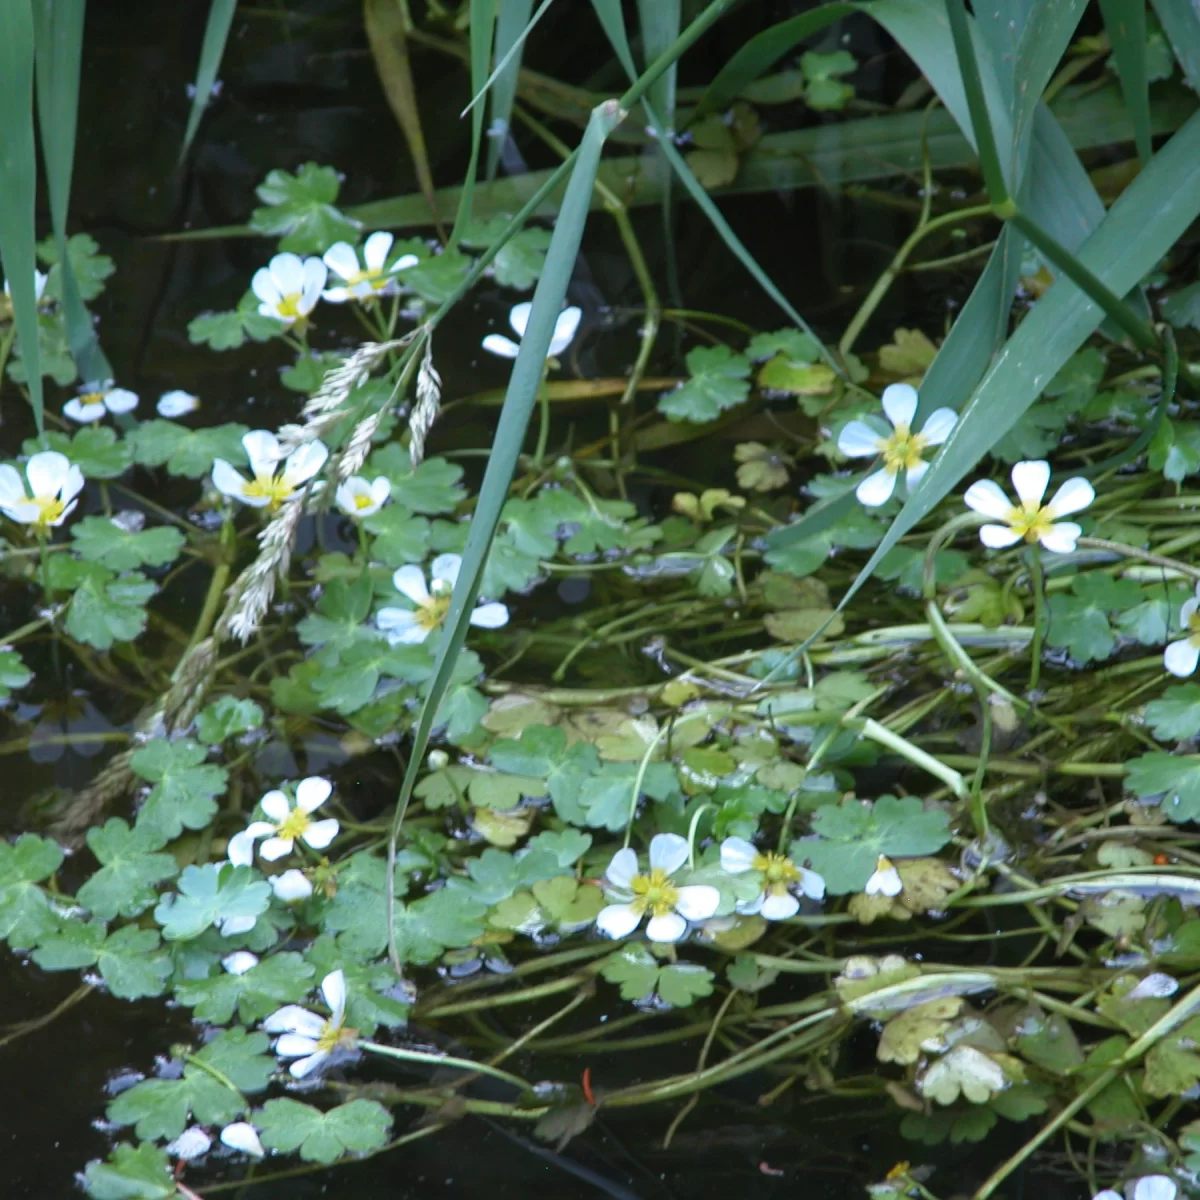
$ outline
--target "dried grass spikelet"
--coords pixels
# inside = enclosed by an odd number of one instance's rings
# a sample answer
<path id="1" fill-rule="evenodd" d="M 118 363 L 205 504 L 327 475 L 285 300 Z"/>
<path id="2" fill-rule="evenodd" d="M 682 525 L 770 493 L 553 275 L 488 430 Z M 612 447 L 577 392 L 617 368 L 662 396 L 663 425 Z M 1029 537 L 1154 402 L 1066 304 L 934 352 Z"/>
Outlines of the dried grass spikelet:
<path id="1" fill-rule="evenodd" d="M 244 643 L 257 630 L 274 594 L 278 576 L 287 571 L 296 531 L 304 512 L 305 501 L 312 493 L 311 484 L 292 500 L 284 504 L 259 535 L 260 552 L 254 562 L 241 573 L 232 588 L 225 609 L 214 630 L 214 637 L 219 640 L 232 636 Z"/>
<path id="2" fill-rule="evenodd" d="M 410 439 L 409 454 L 414 469 L 423 460 L 426 438 L 440 411 L 441 387 L 442 381 L 433 364 L 431 341 L 427 341 L 417 377 L 416 389 L 417 401 L 409 419 Z"/>

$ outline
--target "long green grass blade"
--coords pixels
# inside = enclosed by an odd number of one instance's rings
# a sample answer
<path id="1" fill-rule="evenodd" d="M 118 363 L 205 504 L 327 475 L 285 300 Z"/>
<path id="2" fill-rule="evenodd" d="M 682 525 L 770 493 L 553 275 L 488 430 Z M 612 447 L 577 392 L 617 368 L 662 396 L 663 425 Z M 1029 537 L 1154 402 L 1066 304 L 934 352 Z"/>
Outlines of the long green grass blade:
<path id="1" fill-rule="evenodd" d="M 592 0 L 592 6 L 609 41 L 612 46 L 623 69 L 631 80 L 638 78 L 626 30 L 621 0 Z"/>
<path id="2" fill-rule="evenodd" d="M 405 15 L 394 0 L 364 0 L 364 22 L 375 67 L 390 108 L 400 128 L 413 163 L 419 187 L 430 209 L 434 223 L 441 234 L 441 223 L 436 200 L 436 192 L 425 139 L 411 66 Z"/>
<path id="3" fill-rule="evenodd" d="M 0 260 L 10 290 L 17 335 L 28 374 L 28 388 L 31 405 L 39 436 L 44 429 L 44 402 L 38 336 L 38 323 L 35 290 L 36 242 L 35 212 L 37 163 L 34 139 L 33 104 L 34 30 L 31 0 L 10 0 L 0 5 L 0 198 Z"/>
<path id="4" fill-rule="evenodd" d="M 597 107 L 581 142 L 542 272 L 535 290 L 529 320 L 509 382 L 450 605 L 432 679 L 416 727 L 392 829 L 392 849 L 419 772 L 439 708 L 466 637 L 486 558 L 505 503 L 540 385 L 555 326 L 574 267 L 590 207 L 590 198 L 605 139 L 624 115 L 615 101 Z M 389 946 L 394 966 L 400 970 L 394 939 L 394 913 L 389 910 Z"/>
<path id="5" fill-rule="evenodd" d="M 1154 9 L 1186 78 L 1193 90 L 1200 91 L 1200 23 L 1192 0 L 1152 0 Z"/>
<path id="6" fill-rule="evenodd" d="M 649 63 L 666 51 L 678 37 L 681 20 L 681 0 L 638 0 L 639 21 L 642 37 L 643 61 Z M 677 65 L 672 65 L 649 91 L 650 103 L 662 117 L 667 128 L 673 132 L 675 128 Z"/>
<path id="7" fill-rule="evenodd" d="M 872 556 L 842 600 L 843 606 L 876 568 L 883 556 L 940 502 L 1018 420 L 1075 350 L 1098 325 L 1104 312 L 1098 303 L 1065 278 L 1049 289 L 1001 350 L 963 411 L 961 419 Z M 1130 292 L 1200 214 L 1200 116 L 1197 112 L 1155 156 L 1079 250 L 1079 261 L 1117 295 Z M 925 401 L 932 406 L 954 403 L 951 396 L 939 394 L 927 380 Z"/>
<path id="8" fill-rule="evenodd" d="M 179 157 L 184 158 L 194 138 L 211 95 L 223 57 L 236 6 L 237 0 L 211 0 L 203 39 L 195 84 L 195 90 Z"/>
<path id="9" fill-rule="evenodd" d="M 85 5 L 74 0 L 34 0 L 37 109 L 52 223 L 62 281 L 62 308 L 69 343 L 79 374 L 86 381 L 104 381 L 112 378 L 112 368 L 101 349 L 90 314 L 85 308 L 67 251 L 66 238 L 76 136 Z"/>
<path id="10" fill-rule="evenodd" d="M 494 57 L 496 64 L 489 90 L 489 135 L 486 160 L 486 176 L 489 180 L 495 177 L 504 143 L 509 135 L 509 125 L 517 87 L 525 39 L 532 24 L 531 17 L 533 0 L 510 0 L 500 6 L 495 29 Z"/>
<path id="11" fill-rule="evenodd" d="M 746 86 L 766 73 L 773 64 L 803 41 L 839 19 L 853 15 L 858 11 L 858 6 L 850 3 L 829 3 L 774 25 L 758 34 L 743 45 L 717 74 L 706 89 L 697 106 L 697 116 L 726 109 Z"/>
<path id="12" fill-rule="evenodd" d="M 490 55 L 492 50 L 497 0 L 470 0 L 469 17 L 470 74 L 472 96 L 477 96 L 485 85 L 489 72 Z M 469 164 L 459 196 L 455 220 L 449 241 L 451 247 L 456 247 L 471 221 L 479 157 L 483 134 L 484 106 L 477 104 L 471 110 L 472 141 Z"/>
<path id="13" fill-rule="evenodd" d="M 1143 163 L 1148 161 L 1152 153 L 1149 114 L 1149 84 L 1146 65 L 1146 23 L 1145 0 L 1100 0 L 1100 7 L 1113 53 L 1113 58 L 1124 95 L 1133 120 L 1137 152 Z M 1193 11 L 1193 24 L 1197 19 Z"/>

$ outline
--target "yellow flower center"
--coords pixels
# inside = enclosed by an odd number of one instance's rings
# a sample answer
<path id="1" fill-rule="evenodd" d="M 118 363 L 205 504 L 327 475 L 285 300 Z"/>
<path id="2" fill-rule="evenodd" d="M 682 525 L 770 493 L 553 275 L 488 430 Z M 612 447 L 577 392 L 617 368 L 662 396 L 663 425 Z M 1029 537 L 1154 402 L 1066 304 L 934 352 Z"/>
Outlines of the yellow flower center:
<path id="1" fill-rule="evenodd" d="M 801 877 L 799 868 L 784 855 L 769 852 L 758 854 L 753 861 L 753 869 L 762 873 L 764 878 L 764 891 L 779 895 L 786 893 L 790 886 L 798 882 Z"/>
<path id="2" fill-rule="evenodd" d="M 661 868 L 653 868 L 648 875 L 639 874 L 634 876 L 629 888 L 635 895 L 629 907 L 639 915 L 649 911 L 653 917 L 663 917 L 674 911 L 679 898 L 679 889 L 670 880 L 666 872 Z"/>
<path id="3" fill-rule="evenodd" d="M 309 813 L 298 807 L 291 811 L 287 817 L 276 827 L 276 833 L 280 838 L 298 840 L 308 829 L 312 822 Z"/>
<path id="4" fill-rule="evenodd" d="M 303 298 L 302 293 L 296 292 L 282 296 L 277 305 L 277 312 L 280 317 L 295 321 L 301 318 L 302 314 L 299 307 Z"/>
<path id="5" fill-rule="evenodd" d="M 368 493 L 359 493 L 354 496 L 353 501 L 354 507 L 358 510 L 363 510 L 374 506 L 374 497 Z"/>
<path id="6" fill-rule="evenodd" d="M 65 503 L 57 496 L 35 496 L 32 501 L 37 507 L 39 511 L 38 516 L 33 523 L 38 528 L 48 527 L 61 517 L 66 507 Z"/>
<path id="7" fill-rule="evenodd" d="M 294 488 L 284 479 L 283 475 L 264 475 L 260 474 L 252 481 L 244 485 L 243 495 L 249 498 L 267 498 L 270 503 L 269 507 L 273 511 L 294 494 Z"/>
<path id="8" fill-rule="evenodd" d="M 331 1020 L 325 1022 L 320 1034 L 316 1040 L 318 1051 L 330 1053 L 344 1042 L 348 1043 L 354 1041 L 357 1034 L 356 1030 L 350 1029 L 340 1023 L 336 1024 Z"/>
<path id="9" fill-rule="evenodd" d="M 98 391 L 89 392 L 81 393 L 79 397 L 81 404 L 88 405 L 102 404 L 106 393 Z"/>
<path id="10" fill-rule="evenodd" d="M 389 279 L 386 274 L 373 271 L 369 269 L 361 269 L 345 280 L 345 284 L 348 289 L 364 283 L 368 285 L 375 291 L 381 291 L 387 286 Z"/>
<path id="11" fill-rule="evenodd" d="M 1034 543 L 1050 532 L 1053 526 L 1054 515 L 1049 506 L 1042 507 L 1034 504 L 1023 503 L 1013 509 L 1008 521 L 1010 527 L 1028 543 Z"/>
<path id="12" fill-rule="evenodd" d="M 1187 639 L 1190 644 L 1196 647 L 1200 648 L 1200 609 L 1190 615 L 1187 620 L 1188 634 Z"/>
<path id="13" fill-rule="evenodd" d="M 885 468 L 889 473 L 894 474 L 914 468 L 923 461 L 923 453 L 928 443 L 925 435 L 913 433 L 907 425 L 898 425 L 890 436 L 882 441 L 881 448 Z"/>
<path id="14" fill-rule="evenodd" d="M 432 632 L 442 624 L 448 614 L 453 588 L 442 581 L 435 581 L 432 586 L 429 600 L 419 605 L 414 615 L 417 625 L 428 632 Z"/>

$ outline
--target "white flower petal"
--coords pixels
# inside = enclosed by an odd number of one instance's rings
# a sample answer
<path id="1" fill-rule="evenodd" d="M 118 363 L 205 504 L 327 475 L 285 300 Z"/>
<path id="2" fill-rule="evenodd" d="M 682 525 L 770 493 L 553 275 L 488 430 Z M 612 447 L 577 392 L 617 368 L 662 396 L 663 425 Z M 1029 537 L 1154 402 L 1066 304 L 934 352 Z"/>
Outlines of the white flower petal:
<path id="1" fill-rule="evenodd" d="M 221 459 L 215 459 L 211 474 L 214 487 L 222 494 L 235 499 L 244 499 L 244 493 L 248 481 L 226 461 Z"/>
<path id="2" fill-rule="evenodd" d="M 37 524 L 41 518 L 41 508 L 33 501 L 7 502 L 3 507 L 6 514 L 14 521 L 24 524 Z"/>
<path id="3" fill-rule="evenodd" d="M 104 403 L 84 403 L 78 398 L 73 398 L 64 404 L 63 411 L 64 416 L 79 423 L 89 423 L 104 417 L 106 410 Z"/>
<path id="4" fill-rule="evenodd" d="M 491 602 L 477 606 L 470 616 L 469 623 L 473 626 L 493 629 L 499 628 L 507 624 L 509 617 L 509 612 L 505 605 L 497 602 Z"/>
<path id="5" fill-rule="evenodd" d="M 347 996 L 344 972 L 340 968 L 324 976 L 320 986 L 321 994 L 332 1013 L 334 1026 L 340 1024 L 344 1014 Z"/>
<path id="6" fill-rule="evenodd" d="M 365 241 L 363 251 L 363 259 L 368 269 L 373 273 L 378 274 L 383 271 L 386 260 L 394 241 L 394 237 L 390 232 L 381 231 L 371 234 Z"/>
<path id="7" fill-rule="evenodd" d="M 273 789 L 264 795 L 259 803 L 263 812 L 277 824 L 283 822 L 290 814 L 291 806 L 285 793 L 277 789 Z"/>
<path id="8" fill-rule="evenodd" d="M 670 876 L 680 869 L 688 859 L 688 841 L 676 833 L 662 833 L 652 838 L 649 848 L 649 860 L 651 868 L 660 869 Z"/>
<path id="9" fill-rule="evenodd" d="M 390 270 L 394 273 L 410 269 L 418 264 L 420 260 L 416 254 L 408 253 L 398 257 L 392 265 Z"/>
<path id="10" fill-rule="evenodd" d="M 294 845 L 294 839 L 276 836 L 269 838 L 261 844 L 259 851 L 261 857 L 268 861 L 276 861 L 290 853 Z"/>
<path id="11" fill-rule="evenodd" d="M 1039 460 L 1017 462 L 1012 469 L 1011 476 L 1014 487 L 1021 502 L 1032 509 L 1040 507 L 1048 485 L 1050 476 L 1050 468 L 1047 462 Z"/>
<path id="12" fill-rule="evenodd" d="M 220 926 L 220 932 L 223 937 L 230 938 L 250 931 L 255 926 L 257 918 L 253 916 L 232 916 L 224 919 Z"/>
<path id="13" fill-rule="evenodd" d="M 313 886 L 303 872 L 294 867 L 274 876 L 269 879 L 275 897 L 285 903 L 292 903 L 309 898 L 313 892 Z"/>
<path id="14" fill-rule="evenodd" d="M 626 890 L 630 888 L 633 879 L 638 872 L 638 862 L 636 853 L 631 849 L 627 847 L 615 852 L 605 872 L 605 878 L 615 886 Z"/>
<path id="15" fill-rule="evenodd" d="M 1008 525 L 984 524 L 979 531 L 980 540 L 987 547 L 993 549 L 1001 549 L 1009 547 L 1022 540 L 1022 536 Z"/>
<path id="16" fill-rule="evenodd" d="M 1194 674 L 1200 661 L 1200 649 L 1189 638 L 1169 643 L 1164 650 L 1164 665 L 1167 671 L 1180 678 L 1185 678 Z"/>
<path id="17" fill-rule="evenodd" d="M 325 777 L 314 776 L 305 778 L 296 787 L 296 799 L 297 807 L 306 812 L 312 812 L 328 800 L 333 790 L 333 784 Z"/>
<path id="18" fill-rule="evenodd" d="M 925 461 L 919 461 L 912 466 L 906 469 L 906 484 L 910 492 L 912 491 L 920 480 L 929 469 L 930 464 Z"/>
<path id="19" fill-rule="evenodd" d="M 248 1122 L 242 1121 L 232 1123 L 224 1127 L 220 1134 L 220 1141 L 229 1148 L 245 1153 L 257 1158 L 265 1157 L 265 1152 L 260 1139 L 253 1125 Z"/>
<path id="20" fill-rule="evenodd" d="M 825 879 L 818 873 L 807 868 L 799 867 L 800 877 L 799 887 L 802 893 L 810 899 L 819 900 L 824 898 L 826 888 Z"/>
<path id="21" fill-rule="evenodd" d="M 266 1033 L 285 1033 L 305 1036 L 314 1039 L 319 1038 L 324 1028 L 324 1019 L 299 1005 L 285 1005 L 268 1016 L 263 1022 L 262 1027 Z"/>
<path id="22" fill-rule="evenodd" d="M 745 915 L 755 915 L 759 913 L 766 898 L 765 892 L 760 892 L 749 901 L 740 901 L 735 904 L 735 911 L 740 914 Z"/>
<path id="23" fill-rule="evenodd" d="M 878 432 L 862 421 L 858 420 L 851 420 L 844 426 L 839 434 L 837 445 L 839 452 L 846 457 L 874 457 L 881 452 L 885 439 Z"/>
<path id="24" fill-rule="evenodd" d="M 57 497 L 66 485 L 71 471 L 71 463 L 65 455 L 54 451 L 44 451 L 33 455 L 26 464 L 26 476 L 29 482 L 31 493 L 34 498 Z"/>
<path id="25" fill-rule="evenodd" d="M 637 927 L 640 922 L 640 914 L 636 912 L 627 904 L 613 904 L 602 908 L 596 919 L 596 928 L 610 938 L 621 939 L 630 935 Z"/>
<path id="26" fill-rule="evenodd" d="M 311 1054 L 318 1049 L 318 1043 L 316 1039 L 324 1028 L 323 1020 L 317 1035 L 311 1037 L 287 1033 L 283 1034 L 276 1042 L 275 1051 L 279 1057 L 297 1057 Z"/>
<path id="27" fill-rule="evenodd" d="M 238 976 L 243 975 L 258 965 L 259 961 L 257 956 L 247 950 L 239 950 L 228 955 L 221 960 L 223 968 L 230 974 Z"/>
<path id="28" fill-rule="evenodd" d="M 13 504 L 25 502 L 27 498 L 24 484 L 18 471 L 12 466 L 8 464 L 0 464 L 0 505 Z"/>
<path id="29" fill-rule="evenodd" d="M 909 384 L 897 383 L 886 387 L 881 398 L 883 410 L 894 428 L 911 428 L 918 406 L 918 394 L 916 389 Z"/>
<path id="30" fill-rule="evenodd" d="M 687 923 L 684 918 L 677 913 L 672 912 L 659 916 L 653 916 L 647 924 L 647 937 L 652 941 L 662 943 L 672 943 L 680 941 L 687 934 Z"/>
<path id="31" fill-rule="evenodd" d="M 1188 626 L 1191 619 L 1200 609 L 1200 597 L 1192 597 L 1182 603 L 1180 611 L 1180 622 L 1182 626 Z"/>
<path id="32" fill-rule="evenodd" d="M 115 388 L 106 393 L 104 399 L 104 405 L 111 413 L 119 415 L 131 412 L 138 406 L 139 400 L 138 395 L 127 389 Z"/>
<path id="33" fill-rule="evenodd" d="M 902 890 L 902 880 L 892 863 L 885 856 L 879 856 L 876 869 L 867 882 L 864 889 L 867 895 L 879 894 L 890 896 L 897 896 Z"/>
<path id="34" fill-rule="evenodd" d="M 252 278 L 251 287 L 254 294 L 261 302 L 259 310 L 260 315 L 274 315 L 275 310 L 282 298 L 282 294 L 269 269 L 264 267 L 257 270 Z"/>
<path id="35" fill-rule="evenodd" d="M 1066 516 L 1087 508 L 1095 499 L 1094 487 L 1083 477 L 1075 477 L 1065 481 L 1056 491 L 1048 506 L 1054 517 Z"/>
<path id="36" fill-rule="evenodd" d="M 720 863 L 722 870 L 730 874 L 738 874 L 753 869 L 754 862 L 758 855 L 756 847 L 747 840 L 736 836 L 725 838 L 720 847 Z"/>
<path id="37" fill-rule="evenodd" d="M 800 907 L 799 901 L 789 892 L 777 894 L 772 894 L 766 897 L 761 908 L 761 914 L 767 921 L 776 921 L 789 919 L 797 914 Z"/>
<path id="38" fill-rule="evenodd" d="M 376 617 L 376 624 L 391 645 L 404 644 L 421 644 L 427 639 L 429 631 L 417 622 L 416 614 L 409 610 L 392 607 L 381 608 Z"/>
<path id="39" fill-rule="evenodd" d="M 393 585 L 395 589 L 419 606 L 424 606 L 428 604 L 431 598 L 424 574 L 419 567 L 412 565 L 407 565 L 395 570 L 393 577 Z"/>
<path id="40" fill-rule="evenodd" d="M 302 290 L 304 279 L 304 263 L 295 253 L 283 252 L 271 257 L 268 266 L 272 278 L 282 295 L 298 293 Z"/>
<path id="41" fill-rule="evenodd" d="M 329 818 L 318 821 L 312 822 L 302 836 L 302 840 L 311 848 L 321 850 L 327 847 L 337 835 L 339 831 L 339 822 L 335 819 Z"/>
<path id="42" fill-rule="evenodd" d="M 462 560 L 460 555 L 448 553 L 437 556 L 431 565 L 430 575 L 432 581 L 448 584 L 451 588 L 456 584 L 461 568 Z"/>
<path id="43" fill-rule="evenodd" d="M 944 407 L 936 410 L 929 415 L 922 428 L 921 432 L 928 445 L 933 446 L 941 445 L 947 439 L 957 423 L 958 415 L 953 409 Z"/>
<path id="44" fill-rule="evenodd" d="M 156 406 L 158 414 L 167 418 L 174 418 L 182 416 L 197 410 L 201 406 L 198 397 L 185 391 L 176 389 L 165 393 L 160 398 Z"/>
<path id="45" fill-rule="evenodd" d="M 1057 553 L 1071 553 L 1075 551 L 1077 540 L 1082 532 L 1081 528 L 1077 523 L 1064 521 L 1052 525 L 1048 531 L 1040 535 L 1038 539 L 1041 545 L 1048 550 Z"/>
<path id="46" fill-rule="evenodd" d="M 390 496 L 391 483 L 387 477 L 382 476 L 378 476 L 369 484 L 371 496 L 376 504 L 381 507 L 387 500 Z"/>
<path id="47" fill-rule="evenodd" d="M 964 503 L 973 510 L 996 521 L 1009 522 L 1014 514 L 1014 507 L 1005 493 L 993 480 L 980 480 L 970 485 L 963 497 Z"/>
<path id="48" fill-rule="evenodd" d="M 1178 1190 L 1176 1183 L 1169 1177 L 1156 1174 L 1140 1178 L 1135 1185 L 1133 1195 L 1133 1200 L 1175 1200 Z"/>
<path id="49" fill-rule="evenodd" d="M 527 301 L 516 304 L 510 311 L 509 318 L 510 326 L 519 338 L 523 338 L 526 332 L 533 302 Z"/>
<path id="50" fill-rule="evenodd" d="M 59 495 L 61 501 L 69 501 L 82 491 L 85 483 L 84 475 L 78 465 L 72 464 L 68 470 L 66 478 L 61 487 Z M 63 514 L 63 518 L 69 513 L 69 508 Z M 53 523 L 60 524 L 62 520 Z"/>
<path id="51" fill-rule="evenodd" d="M 353 248 L 347 242 L 337 242 L 328 248 L 323 256 L 323 260 L 329 270 L 342 280 L 352 280 L 360 273 L 360 265 L 358 257 Z"/>
<path id="52" fill-rule="evenodd" d="M 165 1146 L 166 1153 L 174 1158 L 189 1161 L 200 1157 L 208 1152 L 212 1144 L 212 1140 L 205 1130 L 198 1126 L 193 1126 L 186 1129 L 176 1138 Z"/>
<path id="53" fill-rule="evenodd" d="M 548 353 L 549 357 L 556 357 L 568 347 L 576 334 L 582 315 L 581 310 L 574 306 L 568 306 L 557 317 Z"/>
<path id="54" fill-rule="evenodd" d="M 305 316 L 312 311 L 319 300 L 327 279 L 328 273 L 326 266 L 319 258 L 310 257 L 303 263 L 303 285 L 300 291 L 300 299 L 297 305 L 297 310 L 300 315 Z"/>
<path id="55" fill-rule="evenodd" d="M 325 1063 L 331 1055 L 325 1051 L 319 1051 L 307 1057 L 299 1059 L 290 1065 L 289 1071 L 293 1078 L 299 1079 L 304 1078 Z"/>
<path id="56" fill-rule="evenodd" d="M 487 351 L 498 356 L 509 359 L 515 359 L 519 351 L 519 345 L 503 335 L 497 334 L 489 334 L 482 339 L 482 347 Z"/>
<path id="57" fill-rule="evenodd" d="M 675 910 L 688 920 L 698 921 L 706 919 L 714 915 L 720 904 L 721 896 L 718 889 L 710 885 L 689 885 L 678 888 L 678 898 L 675 905 Z"/>
<path id="58" fill-rule="evenodd" d="M 282 456 L 282 452 L 275 434 L 266 430 L 252 430 L 243 435 L 241 440 L 249 460 L 251 472 L 256 476 L 273 476 L 276 468 Z"/>
<path id="59" fill-rule="evenodd" d="M 897 476 L 885 467 L 863 478 L 856 490 L 856 497 L 865 507 L 877 507 L 887 502 L 894 492 Z"/>
<path id="60" fill-rule="evenodd" d="M 256 837 L 261 835 L 256 834 L 253 826 L 234 835 L 229 839 L 227 847 L 227 856 L 230 863 L 235 866 L 249 866 L 253 864 Z"/>
<path id="61" fill-rule="evenodd" d="M 329 452 L 325 445 L 318 440 L 304 444 L 291 454 L 286 460 L 282 474 L 283 481 L 294 489 L 305 483 L 318 473 L 328 458 Z"/>

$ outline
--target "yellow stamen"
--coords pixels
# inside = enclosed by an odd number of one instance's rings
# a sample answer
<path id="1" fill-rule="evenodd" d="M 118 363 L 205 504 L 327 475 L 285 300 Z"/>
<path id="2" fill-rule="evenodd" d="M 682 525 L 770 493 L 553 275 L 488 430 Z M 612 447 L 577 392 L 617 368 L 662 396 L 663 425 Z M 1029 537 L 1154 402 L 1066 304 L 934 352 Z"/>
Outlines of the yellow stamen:
<path id="1" fill-rule="evenodd" d="M 639 915 L 649 911 L 653 917 L 663 917 L 674 911 L 679 898 L 679 889 L 670 881 L 666 872 L 661 868 L 652 868 L 649 875 L 637 874 L 631 882 L 630 889 L 634 895 L 629 907 Z"/>
<path id="2" fill-rule="evenodd" d="M 280 317 L 295 320 L 300 319 L 302 315 L 299 306 L 303 298 L 302 293 L 296 292 L 282 296 L 277 305 L 277 312 Z"/>
<path id="3" fill-rule="evenodd" d="M 358 510 L 363 510 L 373 506 L 374 502 L 373 496 L 368 493 L 359 493 L 354 496 L 353 501 L 354 507 Z"/>
<path id="4" fill-rule="evenodd" d="M 290 483 L 286 482 L 283 475 L 268 475 L 260 474 L 243 487 L 243 495 L 248 498 L 265 498 L 269 500 L 269 506 L 272 511 L 277 510 L 282 503 L 293 495 L 295 490 Z"/>
<path id="5" fill-rule="evenodd" d="M 757 854 L 753 861 L 753 869 L 762 873 L 764 877 L 764 890 L 775 895 L 785 894 L 791 885 L 798 883 L 801 877 L 799 868 L 784 855 L 769 852 Z"/>
<path id="6" fill-rule="evenodd" d="M 79 397 L 81 404 L 86 405 L 102 404 L 105 396 L 105 392 L 93 391 L 91 392 L 81 393 Z"/>
<path id="7" fill-rule="evenodd" d="M 885 469 L 892 474 L 910 470 L 923 462 L 923 454 L 928 444 L 925 434 L 913 433 L 907 425 L 898 425 L 891 436 L 884 440 L 881 446 Z"/>
<path id="8" fill-rule="evenodd" d="M 67 505 L 57 496 L 36 496 L 31 501 L 38 507 L 39 515 L 33 523 L 38 528 L 49 527 L 61 517 Z"/>
<path id="9" fill-rule="evenodd" d="M 418 606 L 414 614 L 417 625 L 428 632 L 435 630 L 443 623 L 449 611 L 451 596 L 448 591 L 445 595 L 433 594 L 428 601 Z"/>
<path id="10" fill-rule="evenodd" d="M 1200 648 L 1200 609 L 1190 615 L 1187 620 L 1188 633 L 1187 640 L 1193 646 Z"/>
<path id="11" fill-rule="evenodd" d="M 297 806 L 276 828 L 276 835 L 282 839 L 298 840 L 306 832 L 312 823 L 309 813 Z"/>
<path id="12" fill-rule="evenodd" d="M 1011 529 L 1031 545 L 1053 529 L 1054 513 L 1049 506 L 1043 507 L 1034 503 L 1024 503 L 1014 508 L 1008 520 Z"/>

